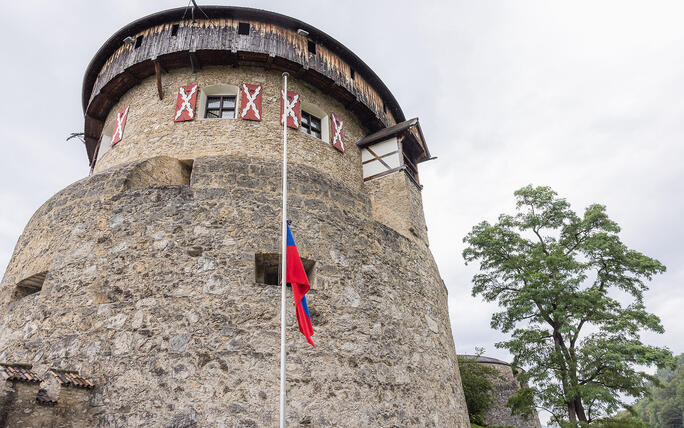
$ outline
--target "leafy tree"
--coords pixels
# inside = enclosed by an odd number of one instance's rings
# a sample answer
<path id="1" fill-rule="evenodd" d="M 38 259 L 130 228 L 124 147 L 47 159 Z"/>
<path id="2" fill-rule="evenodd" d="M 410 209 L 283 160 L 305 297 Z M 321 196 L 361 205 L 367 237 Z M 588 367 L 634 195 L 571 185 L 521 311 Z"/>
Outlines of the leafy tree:
<path id="1" fill-rule="evenodd" d="M 480 295 L 487 301 L 497 301 L 502 310 L 492 316 L 492 327 L 511 334 L 511 340 L 496 344 L 514 354 L 514 364 L 528 369 L 520 375 L 523 382 L 531 381 L 536 390 L 534 404 L 568 420 L 573 425 L 590 422 L 600 416 L 612 413 L 622 405 L 620 397 L 641 397 L 647 392 L 650 376 L 638 370 L 638 366 L 665 365 L 671 357 L 669 350 L 643 344 L 639 335 L 643 329 L 663 333 L 659 318 L 647 312 L 643 302 L 645 281 L 666 270 L 661 263 L 625 246 L 618 237 L 620 227 L 607 216 L 605 207 L 597 204 L 589 206 L 581 217 L 571 210 L 570 205 L 550 188 L 527 186 L 515 192 L 517 211 L 515 215 L 502 214 L 494 225 L 485 221 L 475 226 L 464 239 L 467 246 L 463 253 L 466 263 L 480 261 L 480 272 L 473 277 L 473 295 Z"/>
<path id="2" fill-rule="evenodd" d="M 653 385 L 650 392 L 650 396 L 641 400 L 634 406 L 634 410 L 644 421 L 648 422 L 655 428 L 684 428 L 684 353 L 678 356 L 678 362 L 676 368 L 664 368 L 657 371 L 656 376 L 657 381 Z"/>
<path id="3" fill-rule="evenodd" d="M 498 375 L 495 369 L 479 363 L 473 358 L 458 356 L 460 374 L 468 412 L 471 422 L 481 425 L 486 425 L 485 414 L 490 407 L 493 401 L 492 396 L 493 386 L 491 379 Z"/>

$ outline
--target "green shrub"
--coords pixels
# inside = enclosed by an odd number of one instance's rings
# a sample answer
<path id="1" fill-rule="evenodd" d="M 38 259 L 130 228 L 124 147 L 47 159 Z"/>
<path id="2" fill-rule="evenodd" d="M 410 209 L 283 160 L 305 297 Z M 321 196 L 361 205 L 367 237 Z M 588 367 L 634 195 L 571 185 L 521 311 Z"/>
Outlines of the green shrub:
<path id="1" fill-rule="evenodd" d="M 470 358 L 458 357 L 459 367 L 463 387 L 469 416 L 471 422 L 478 425 L 486 425 L 485 414 L 492 403 L 492 394 L 493 387 L 492 382 L 488 379 L 498 375 L 495 369 L 479 363 L 475 360 Z"/>
<path id="2" fill-rule="evenodd" d="M 639 419 L 629 416 L 631 417 L 613 417 L 601 419 L 595 421 L 588 426 L 591 428 L 649 428 L 649 425 L 648 425 Z"/>

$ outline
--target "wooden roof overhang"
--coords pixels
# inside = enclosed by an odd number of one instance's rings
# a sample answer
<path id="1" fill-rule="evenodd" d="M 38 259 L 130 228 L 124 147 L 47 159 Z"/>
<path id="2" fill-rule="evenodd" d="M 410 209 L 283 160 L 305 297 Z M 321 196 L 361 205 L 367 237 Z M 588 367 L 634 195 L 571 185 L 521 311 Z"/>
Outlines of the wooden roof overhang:
<path id="1" fill-rule="evenodd" d="M 338 100 L 373 132 L 406 120 L 399 104 L 384 83 L 361 59 L 339 42 L 325 33 L 299 20 L 276 13 L 252 8 L 213 6 L 202 6 L 209 19 L 184 19 L 186 8 L 170 9 L 141 18 L 125 26 L 108 39 L 88 65 L 83 81 L 82 100 L 85 117 L 85 141 L 88 158 L 91 163 L 94 151 L 108 112 L 123 94 L 143 79 L 155 73 L 155 66 L 165 70 L 184 67 L 196 68 L 211 65 L 238 65 L 261 66 L 267 69 L 287 71 L 296 78 L 307 81 Z M 254 24 L 248 35 L 238 35 L 236 29 L 238 20 Z M 137 50 L 122 41 L 127 37 L 136 37 L 143 34 L 143 43 Z M 309 39 L 318 45 L 316 55 L 309 55 L 305 49 Z M 172 24 L 180 24 L 176 36 L 171 36 Z M 309 32 L 307 37 L 296 36 L 298 28 Z M 350 68 L 354 70 L 355 78 L 351 78 Z"/>
<path id="2" fill-rule="evenodd" d="M 429 160 L 432 158 L 426 143 L 418 118 L 414 118 L 380 130 L 363 138 L 356 143 L 358 147 L 364 148 L 374 144 L 394 137 L 403 138 L 402 143 L 402 147 L 405 155 L 415 164 Z"/>

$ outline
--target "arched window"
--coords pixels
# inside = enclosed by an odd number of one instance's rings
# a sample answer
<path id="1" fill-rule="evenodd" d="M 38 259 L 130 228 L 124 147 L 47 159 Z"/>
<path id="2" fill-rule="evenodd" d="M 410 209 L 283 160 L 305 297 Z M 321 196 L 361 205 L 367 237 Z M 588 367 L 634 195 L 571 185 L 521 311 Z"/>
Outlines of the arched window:
<path id="1" fill-rule="evenodd" d="M 219 84 L 201 88 L 200 92 L 199 105 L 198 111 L 200 112 L 199 118 L 204 119 L 233 118 L 237 117 L 236 113 L 239 106 L 239 89 L 236 85 L 222 84 Z"/>
<path id="2" fill-rule="evenodd" d="M 301 122 L 300 131 L 314 136 L 327 143 L 330 143 L 329 134 L 329 121 L 328 114 L 316 105 L 302 100 L 301 105 Z"/>

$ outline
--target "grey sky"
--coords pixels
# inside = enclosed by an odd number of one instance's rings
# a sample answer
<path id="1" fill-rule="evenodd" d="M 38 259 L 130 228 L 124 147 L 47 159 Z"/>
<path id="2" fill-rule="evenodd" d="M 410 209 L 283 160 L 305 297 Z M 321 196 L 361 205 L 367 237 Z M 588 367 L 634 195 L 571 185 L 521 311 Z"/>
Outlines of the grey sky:
<path id="1" fill-rule="evenodd" d="M 655 279 L 646 298 L 648 309 L 662 317 L 666 334 L 645 336 L 650 343 L 667 346 L 677 353 L 684 352 L 684 325 L 679 314 L 684 306 L 684 269 L 682 265 L 684 232 L 680 217 L 684 207 L 684 75 L 684 26 L 680 25 L 684 10 L 682 2 L 574 1 L 489 1 L 407 2 L 236 1 L 229 4 L 264 8 L 299 18 L 337 38 L 375 70 L 396 96 L 408 118 L 418 116 L 432 153 L 440 159 L 421 165 L 424 201 L 432 249 L 449 290 L 450 313 L 457 352 L 472 353 L 475 346 L 484 346 L 489 356 L 510 359 L 493 345 L 503 337 L 489 328 L 489 319 L 494 307 L 470 296 L 470 280 L 476 266 L 465 267 L 461 255 L 463 237 L 475 223 L 513 209 L 512 191 L 527 184 L 550 185 L 579 211 L 593 202 L 607 204 L 609 215 L 623 227 L 622 237 L 629 246 L 662 261 L 669 270 Z M 123 25 L 144 15 L 165 8 L 185 6 L 185 1 L 25 1 L 3 4 L 0 27 L 3 44 L 0 163 L 0 272 L 4 272 L 19 234 L 35 210 L 58 190 L 88 174 L 85 150 L 77 141 L 63 142 L 69 132 L 82 131 L 81 82 L 86 65 L 104 41 Z"/>

